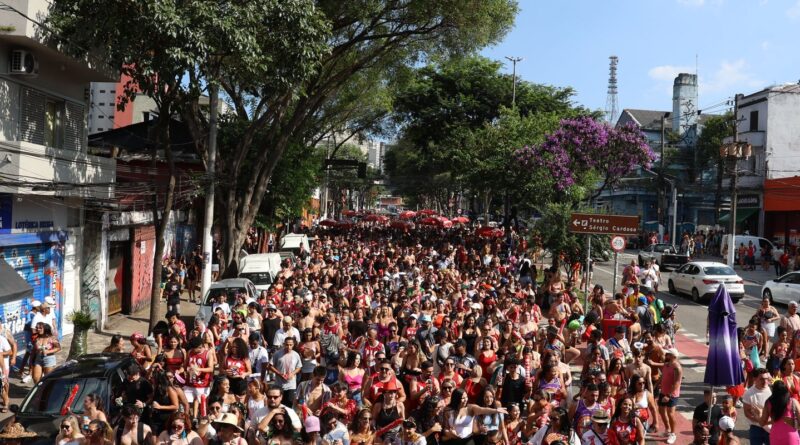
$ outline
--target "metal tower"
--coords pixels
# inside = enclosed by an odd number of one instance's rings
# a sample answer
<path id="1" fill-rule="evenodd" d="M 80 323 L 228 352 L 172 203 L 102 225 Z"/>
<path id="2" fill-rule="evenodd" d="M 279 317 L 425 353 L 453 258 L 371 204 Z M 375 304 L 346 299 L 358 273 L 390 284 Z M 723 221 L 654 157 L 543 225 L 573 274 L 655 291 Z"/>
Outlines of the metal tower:
<path id="1" fill-rule="evenodd" d="M 607 101 L 605 110 L 606 118 L 609 124 L 615 125 L 618 115 L 618 105 L 617 70 L 618 60 L 617 56 L 613 55 L 609 57 L 610 61 L 609 66 L 609 77 L 608 86 Z"/>

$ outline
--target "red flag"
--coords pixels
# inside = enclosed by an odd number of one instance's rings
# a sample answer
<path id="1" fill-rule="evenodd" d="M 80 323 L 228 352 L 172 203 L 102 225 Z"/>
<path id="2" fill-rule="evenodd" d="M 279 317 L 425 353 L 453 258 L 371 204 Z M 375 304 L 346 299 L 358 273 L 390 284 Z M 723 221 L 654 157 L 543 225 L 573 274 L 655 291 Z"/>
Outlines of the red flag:
<path id="1" fill-rule="evenodd" d="M 70 412 L 70 408 L 75 399 L 79 389 L 79 385 L 75 384 L 71 389 L 68 397 L 65 403 L 62 407 L 60 415 L 65 416 Z"/>

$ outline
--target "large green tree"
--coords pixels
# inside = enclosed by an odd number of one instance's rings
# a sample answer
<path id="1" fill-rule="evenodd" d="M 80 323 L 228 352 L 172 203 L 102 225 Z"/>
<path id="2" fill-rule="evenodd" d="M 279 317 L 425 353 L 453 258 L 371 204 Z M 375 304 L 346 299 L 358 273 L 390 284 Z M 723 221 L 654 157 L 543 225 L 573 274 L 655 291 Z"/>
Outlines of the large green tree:
<path id="1" fill-rule="evenodd" d="M 725 160 L 720 154 L 720 149 L 723 144 L 724 139 L 734 136 L 734 118 L 731 112 L 723 115 L 709 117 L 704 123 L 702 131 L 697 141 L 697 155 L 695 158 L 697 161 L 696 170 L 699 171 L 713 169 L 715 173 L 715 201 L 716 219 L 719 219 L 719 211 L 722 199 L 723 180 L 725 172 Z"/>
<path id="2" fill-rule="evenodd" d="M 545 131 L 554 129 L 560 117 L 568 117 L 579 111 L 571 102 L 573 91 L 569 88 L 558 88 L 517 80 L 515 105 L 512 110 L 512 76 L 500 72 L 502 63 L 479 56 L 469 56 L 436 61 L 407 73 L 397 87 L 394 118 L 400 130 L 398 143 L 387 153 L 385 163 L 388 176 L 398 192 L 414 200 L 443 207 L 456 193 L 469 188 L 486 203 L 501 190 L 518 189 L 515 175 L 509 172 L 514 167 L 513 152 L 520 146 L 540 140 Z"/>

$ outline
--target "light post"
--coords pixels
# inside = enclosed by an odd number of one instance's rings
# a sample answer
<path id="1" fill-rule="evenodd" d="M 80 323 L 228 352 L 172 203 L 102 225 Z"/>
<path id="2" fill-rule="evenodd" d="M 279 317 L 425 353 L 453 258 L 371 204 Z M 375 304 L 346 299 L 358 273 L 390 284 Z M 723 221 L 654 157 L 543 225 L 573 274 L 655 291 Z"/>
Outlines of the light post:
<path id="1" fill-rule="evenodd" d="M 516 64 L 524 59 L 521 57 L 516 57 L 506 56 L 505 58 L 511 62 L 512 62 L 512 107 L 516 106 L 515 105 L 516 78 Z"/>

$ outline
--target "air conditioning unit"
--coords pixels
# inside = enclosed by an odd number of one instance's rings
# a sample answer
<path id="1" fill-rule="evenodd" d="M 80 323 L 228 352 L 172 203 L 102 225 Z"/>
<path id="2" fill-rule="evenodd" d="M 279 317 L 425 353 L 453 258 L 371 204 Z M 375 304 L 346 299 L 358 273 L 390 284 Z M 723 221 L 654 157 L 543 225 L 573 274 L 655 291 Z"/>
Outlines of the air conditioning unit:
<path id="1" fill-rule="evenodd" d="M 38 64 L 38 60 L 34 54 L 25 50 L 12 50 L 11 54 L 10 67 L 9 73 L 16 75 L 37 75 L 39 67 Z"/>

